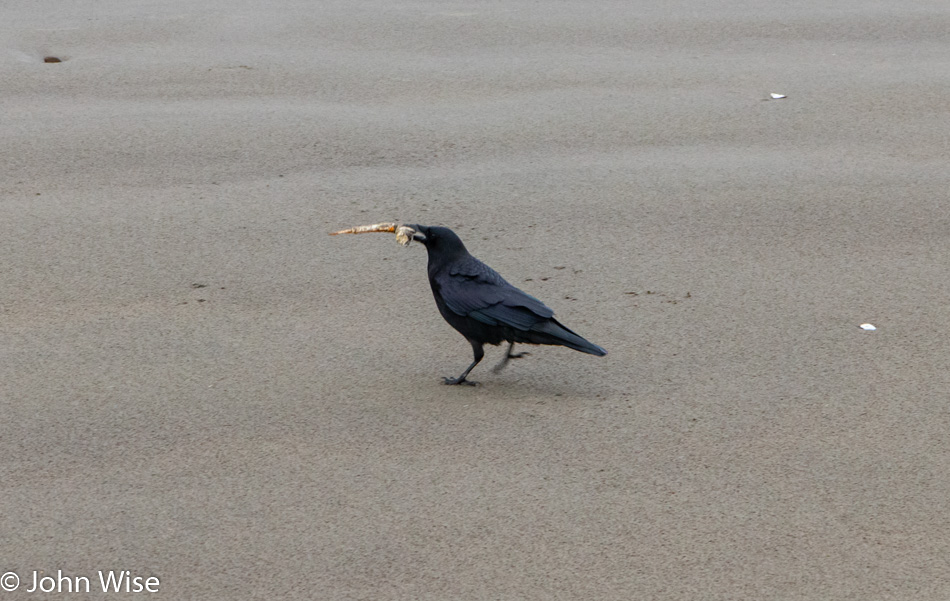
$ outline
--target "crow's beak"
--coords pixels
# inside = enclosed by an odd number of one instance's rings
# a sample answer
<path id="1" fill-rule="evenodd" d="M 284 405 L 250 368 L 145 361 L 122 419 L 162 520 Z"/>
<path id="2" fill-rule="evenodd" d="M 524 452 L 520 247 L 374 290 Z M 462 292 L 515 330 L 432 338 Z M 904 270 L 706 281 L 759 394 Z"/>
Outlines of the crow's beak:
<path id="1" fill-rule="evenodd" d="M 426 241 L 426 235 L 428 228 L 424 226 L 417 224 L 405 224 L 405 226 L 414 230 L 415 232 L 412 239 L 416 241 L 424 244 Z"/>

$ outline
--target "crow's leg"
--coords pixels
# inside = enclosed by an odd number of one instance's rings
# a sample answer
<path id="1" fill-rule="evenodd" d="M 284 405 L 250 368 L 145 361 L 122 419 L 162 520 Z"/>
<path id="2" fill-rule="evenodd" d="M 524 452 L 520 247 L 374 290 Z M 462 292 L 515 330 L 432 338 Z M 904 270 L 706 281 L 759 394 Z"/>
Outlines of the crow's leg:
<path id="1" fill-rule="evenodd" d="M 500 372 L 506 365 L 510 359 L 514 359 L 521 358 L 531 354 L 528 352 L 512 353 L 513 347 L 515 343 L 512 340 L 508 349 L 504 357 L 492 370 L 495 374 L 496 373 Z"/>
<path id="2" fill-rule="evenodd" d="M 466 377 L 475 366 L 481 361 L 484 356 L 483 344 L 477 341 L 469 340 L 469 341 L 473 348 L 474 360 L 462 374 L 456 378 L 443 377 L 443 383 L 447 385 L 457 385 L 461 384 L 472 385 L 472 386 L 477 385 L 477 382 L 466 380 Z"/>

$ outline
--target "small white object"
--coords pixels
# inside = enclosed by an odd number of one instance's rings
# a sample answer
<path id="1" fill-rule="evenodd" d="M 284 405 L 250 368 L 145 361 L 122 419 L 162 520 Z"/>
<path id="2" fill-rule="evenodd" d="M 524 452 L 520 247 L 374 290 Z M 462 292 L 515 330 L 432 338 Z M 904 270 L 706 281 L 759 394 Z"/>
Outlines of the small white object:
<path id="1" fill-rule="evenodd" d="M 862 329 L 866 331 L 870 331 L 877 330 L 875 326 L 869 323 L 865 323 L 858 326 Z"/>
<path id="2" fill-rule="evenodd" d="M 770 96 L 773 99 L 783 99 L 787 96 L 783 94 L 771 93 Z"/>

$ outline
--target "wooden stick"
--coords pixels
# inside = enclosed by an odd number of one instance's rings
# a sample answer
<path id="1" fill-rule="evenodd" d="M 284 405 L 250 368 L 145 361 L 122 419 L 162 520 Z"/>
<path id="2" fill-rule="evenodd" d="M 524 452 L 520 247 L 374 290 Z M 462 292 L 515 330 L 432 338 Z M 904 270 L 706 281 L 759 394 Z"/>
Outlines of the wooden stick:
<path id="1" fill-rule="evenodd" d="M 376 232 L 396 233 L 396 238 L 398 243 L 404 246 L 408 246 L 416 233 L 416 231 L 407 226 L 396 223 L 380 223 L 371 225 L 358 226 L 330 233 L 330 235 L 367 233 Z"/>
<path id="2" fill-rule="evenodd" d="M 372 232 L 386 232 L 391 233 L 395 232 L 398 225 L 397 223 L 378 223 L 378 224 L 359 226 L 345 229 L 330 233 L 330 235 L 367 233 Z"/>

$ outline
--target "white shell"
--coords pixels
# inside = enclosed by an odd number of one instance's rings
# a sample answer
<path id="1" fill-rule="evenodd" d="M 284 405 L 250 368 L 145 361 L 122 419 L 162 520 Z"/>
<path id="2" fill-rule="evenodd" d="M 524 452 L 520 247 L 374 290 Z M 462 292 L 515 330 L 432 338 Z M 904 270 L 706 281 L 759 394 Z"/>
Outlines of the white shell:
<path id="1" fill-rule="evenodd" d="M 783 94 L 771 93 L 770 96 L 773 99 L 783 99 L 787 96 Z"/>
<path id="2" fill-rule="evenodd" d="M 876 330 L 875 326 L 869 323 L 865 323 L 858 326 L 862 329 L 867 331 L 871 331 Z"/>

